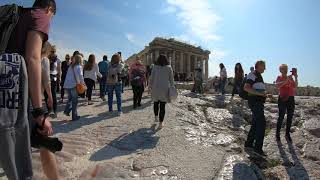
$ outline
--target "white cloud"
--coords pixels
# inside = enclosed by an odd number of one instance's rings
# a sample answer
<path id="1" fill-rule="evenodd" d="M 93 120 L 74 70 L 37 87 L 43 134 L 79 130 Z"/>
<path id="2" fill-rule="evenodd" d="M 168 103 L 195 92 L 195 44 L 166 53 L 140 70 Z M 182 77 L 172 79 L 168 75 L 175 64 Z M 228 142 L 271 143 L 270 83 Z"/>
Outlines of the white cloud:
<path id="1" fill-rule="evenodd" d="M 172 11 L 177 17 L 189 30 L 188 34 L 193 35 L 205 42 L 213 41 L 216 40 L 220 40 L 221 38 L 220 36 L 216 35 L 215 31 L 217 27 L 218 23 L 221 19 L 218 15 L 214 13 L 209 0 L 167 0 L 168 5 L 170 6 L 166 9 L 170 9 L 170 7 L 175 7 L 176 11 Z"/>
<path id="2" fill-rule="evenodd" d="M 135 34 L 129 33 L 125 33 L 125 36 L 128 41 L 133 44 L 140 47 L 144 45 L 141 40 L 134 35 Z"/>

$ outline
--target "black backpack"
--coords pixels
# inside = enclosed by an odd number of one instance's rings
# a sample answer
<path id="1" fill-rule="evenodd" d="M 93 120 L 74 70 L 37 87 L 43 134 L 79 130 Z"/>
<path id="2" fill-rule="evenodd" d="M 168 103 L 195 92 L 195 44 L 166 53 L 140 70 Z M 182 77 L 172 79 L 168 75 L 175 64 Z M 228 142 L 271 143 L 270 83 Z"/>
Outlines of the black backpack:
<path id="1" fill-rule="evenodd" d="M 248 100 L 248 92 L 244 90 L 244 88 L 247 78 L 245 77 L 241 84 L 239 92 L 239 95 L 242 99 L 247 100 Z"/>
<path id="2" fill-rule="evenodd" d="M 8 43 L 8 42 L 15 27 L 16 26 L 19 19 L 19 9 L 22 8 L 18 6 L 15 4 L 11 4 L 13 5 L 8 5 L 0 6 L 0 54 L 3 54 L 6 50 Z"/>

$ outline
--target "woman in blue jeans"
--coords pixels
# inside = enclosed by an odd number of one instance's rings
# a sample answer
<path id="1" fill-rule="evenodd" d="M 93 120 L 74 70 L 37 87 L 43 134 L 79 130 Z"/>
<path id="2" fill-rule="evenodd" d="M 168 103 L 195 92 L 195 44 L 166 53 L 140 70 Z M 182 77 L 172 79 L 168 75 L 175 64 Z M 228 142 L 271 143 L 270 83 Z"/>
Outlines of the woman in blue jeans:
<path id="1" fill-rule="evenodd" d="M 82 67 L 82 60 L 83 62 L 82 56 L 78 54 L 74 54 L 73 58 L 72 59 L 72 63 L 69 67 L 66 77 L 64 85 L 64 89 L 65 89 L 68 95 L 68 101 L 65 108 L 64 113 L 66 116 L 70 116 L 70 112 L 72 111 L 72 121 L 74 121 L 80 119 L 80 115 L 79 117 L 77 112 L 78 98 L 78 94 L 76 88 L 77 82 L 84 84 L 84 80 L 82 72 L 83 72 Z"/>
<path id="2" fill-rule="evenodd" d="M 122 67 L 120 63 L 121 59 L 120 55 L 118 54 L 116 54 L 112 56 L 111 61 L 108 67 L 107 83 L 108 99 L 109 112 L 112 112 L 113 110 L 113 92 L 115 91 L 116 96 L 117 100 L 118 115 L 121 115 L 122 111 L 122 101 L 121 97 L 122 91 L 122 84 L 121 77 Z"/>
<path id="3" fill-rule="evenodd" d="M 225 87 L 227 79 L 227 72 L 225 67 L 223 63 L 222 63 L 218 66 L 220 66 L 220 90 L 223 96 L 225 93 Z"/>

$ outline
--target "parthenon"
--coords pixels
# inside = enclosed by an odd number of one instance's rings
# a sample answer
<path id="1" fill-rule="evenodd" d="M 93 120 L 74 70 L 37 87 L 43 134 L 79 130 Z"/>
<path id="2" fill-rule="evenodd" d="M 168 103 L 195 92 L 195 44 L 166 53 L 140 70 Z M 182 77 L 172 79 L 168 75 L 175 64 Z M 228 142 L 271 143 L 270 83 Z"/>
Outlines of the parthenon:
<path id="1" fill-rule="evenodd" d="M 181 42 L 172 38 L 167 39 L 158 37 L 157 36 L 154 40 L 149 43 L 149 46 L 146 46 L 143 50 L 138 53 L 133 55 L 126 60 L 126 63 L 131 64 L 135 60 L 138 55 L 143 62 L 144 65 L 149 66 L 154 63 L 160 54 L 166 55 L 169 59 L 171 65 L 174 72 L 175 76 L 178 75 L 184 77 L 184 79 L 192 79 L 195 73 L 195 69 L 199 68 L 202 69 L 203 75 L 205 79 L 208 79 L 208 63 L 210 51 L 206 50 L 203 50 L 200 46 L 198 47 L 188 44 L 184 42 Z"/>

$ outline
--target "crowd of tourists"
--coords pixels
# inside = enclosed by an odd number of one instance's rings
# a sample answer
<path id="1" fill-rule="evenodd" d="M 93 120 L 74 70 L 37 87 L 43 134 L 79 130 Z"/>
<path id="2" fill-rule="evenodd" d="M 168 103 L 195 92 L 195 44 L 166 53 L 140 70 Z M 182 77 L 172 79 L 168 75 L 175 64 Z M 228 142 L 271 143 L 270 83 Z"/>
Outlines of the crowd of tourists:
<path id="1" fill-rule="evenodd" d="M 139 56 L 132 64 L 128 65 L 123 62 L 121 52 L 114 53 L 109 61 L 107 55 L 103 56 L 101 61 L 97 64 L 97 57 L 91 53 L 85 62 L 83 53 L 76 51 L 71 55 L 67 54 L 63 62 L 57 57 L 57 48 L 48 42 L 50 21 L 56 13 L 56 5 L 55 0 L 36 0 L 32 8 L 24 8 L 13 5 L 1 7 L 0 11 L 13 11 L 13 15 L 4 17 L 2 21 L 15 22 L 1 29 L 6 33 L 1 33 L 0 60 L 1 79 L 0 98 L 0 165 L 9 180 L 32 179 L 32 169 L 31 146 L 40 150 L 40 157 L 45 175 L 51 180 L 60 179 L 54 153 L 61 150 L 63 146 L 59 139 L 49 137 L 54 133 L 50 120 L 57 117 L 57 105 L 65 102 L 64 115 L 71 116 L 72 122 L 81 119 L 77 111 L 79 97 L 86 97 L 88 106 L 93 104 L 92 98 L 95 85 L 99 81 L 100 89 L 99 97 L 103 101 L 107 101 L 109 113 L 113 113 L 113 97 L 115 93 L 117 103 L 117 114 L 122 115 L 122 95 L 125 86 L 131 84 L 133 97 L 133 109 L 139 108 L 142 104 L 142 96 L 146 89 L 150 92 L 153 105 L 155 122 L 159 122 L 159 129 L 163 128 L 167 103 L 171 102 L 177 95 L 174 85 L 174 74 L 167 57 L 161 54 L 152 66 L 144 66 Z M 244 77 L 244 72 L 240 63 L 236 64 L 232 95 L 239 94 L 247 100 L 252 113 L 252 124 L 245 147 L 251 148 L 260 155 L 265 155 L 262 149 L 266 124 L 264 113 L 264 105 L 266 98 L 272 96 L 267 93 L 262 75 L 265 69 L 265 61 L 258 61 L 248 75 Z M 295 105 L 295 89 L 298 85 L 298 76 L 295 68 L 292 72 L 292 75 L 288 76 L 288 65 L 280 65 L 280 75 L 276 81 L 276 85 L 279 89 L 279 116 L 276 133 L 276 139 L 280 141 L 280 132 L 284 117 L 287 112 L 286 138 L 291 142 L 290 131 Z M 220 64 L 220 77 L 215 79 L 213 86 L 224 95 L 227 81 L 227 71 L 224 64 Z M 194 76 L 194 92 L 204 93 L 202 69 L 198 68 Z M 57 92 L 60 92 L 60 101 L 57 102 Z M 66 101 L 65 92 L 68 96 Z"/>

